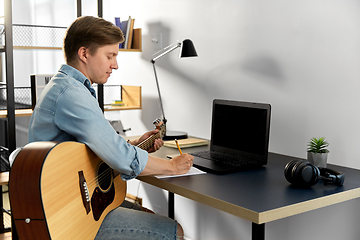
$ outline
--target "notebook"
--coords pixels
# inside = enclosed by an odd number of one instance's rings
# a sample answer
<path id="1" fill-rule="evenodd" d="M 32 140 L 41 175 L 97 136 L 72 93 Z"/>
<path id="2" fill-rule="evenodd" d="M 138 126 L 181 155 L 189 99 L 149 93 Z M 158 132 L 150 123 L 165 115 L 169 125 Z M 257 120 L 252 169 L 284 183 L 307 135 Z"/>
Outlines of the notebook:
<path id="1" fill-rule="evenodd" d="M 271 104 L 214 99 L 213 103 L 210 150 L 190 153 L 194 158 L 193 165 L 198 168 L 204 171 L 219 174 L 241 171 L 250 169 L 259 168 L 267 164 L 270 127 L 270 122 Z"/>

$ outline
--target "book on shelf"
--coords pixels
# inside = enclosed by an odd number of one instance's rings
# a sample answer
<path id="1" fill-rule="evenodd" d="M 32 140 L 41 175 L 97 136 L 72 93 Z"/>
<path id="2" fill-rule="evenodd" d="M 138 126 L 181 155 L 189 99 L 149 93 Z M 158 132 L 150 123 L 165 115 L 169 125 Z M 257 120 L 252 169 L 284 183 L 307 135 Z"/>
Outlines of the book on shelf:
<path id="1" fill-rule="evenodd" d="M 121 30 L 124 36 L 125 40 L 122 44 L 119 44 L 119 48 L 126 49 L 131 49 L 133 41 L 134 29 L 134 25 L 135 19 L 132 19 L 130 15 L 128 19 L 129 20 L 122 21 L 121 22 L 119 17 L 115 17 L 115 25 L 119 27 Z"/>
<path id="2" fill-rule="evenodd" d="M 133 36 L 134 23 L 135 19 L 131 19 L 130 26 L 127 28 L 129 29 L 127 38 L 128 40 L 126 49 L 131 49 L 132 44 Z"/>
<path id="3" fill-rule="evenodd" d="M 125 38 L 124 48 L 126 49 L 130 49 L 131 48 L 131 44 L 133 32 L 134 21 L 136 21 L 130 17 L 132 16 L 129 16 L 129 19 L 127 21 L 127 26 Z"/>
<path id="4" fill-rule="evenodd" d="M 122 31 L 122 22 L 120 21 L 120 17 L 115 17 L 115 25 L 121 29 Z M 119 45 L 119 49 L 125 48 L 123 46 L 123 43 L 120 43 Z"/>
<path id="5" fill-rule="evenodd" d="M 113 100 L 111 104 L 111 106 L 124 106 L 125 105 L 122 100 Z"/>
<path id="6" fill-rule="evenodd" d="M 127 32 L 128 24 L 129 20 L 122 21 L 121 22 L 119 17 L 115 17 L 115 25 L 119 27 L 121 30 L 124 36 L 125 40 L 123 43 L 119 44 L 119 49 L 124 49 L 126 45 L 125 46 L 125 42 L 127 37 Z M 131 19 L 131 17 L 128 18 Z"/>
<path id="7" fill-rule="evenodd" d="M 123 24 L 127 26 L 123 28 L 125 29 L 124 30 L 123 32 L 125 39 L 125 41 L 123 43 L 123 48 L 126 49 L 128 41 L 129 30 L 131 22 L 131 18 L 129 15 L 129 19 L 125 21 L 124 22 Z"/>

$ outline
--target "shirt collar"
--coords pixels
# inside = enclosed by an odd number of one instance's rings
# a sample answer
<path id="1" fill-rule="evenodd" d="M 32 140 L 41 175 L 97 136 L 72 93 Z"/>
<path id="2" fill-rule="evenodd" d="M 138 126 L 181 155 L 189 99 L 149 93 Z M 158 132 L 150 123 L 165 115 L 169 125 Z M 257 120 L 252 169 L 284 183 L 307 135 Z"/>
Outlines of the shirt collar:
<path id="1" fill-rule="evenodd" d="M 96 94 L 95 89 L 91 86 L 91 82 L 90 81 L 85 75 L 75 68 L 69 65 L 65 64 L 60 67 L 59 72 L 61 72 L 64 74 L 69 76 L 83 84 L 90 92 L 92 96 L 96 98 Z"/>

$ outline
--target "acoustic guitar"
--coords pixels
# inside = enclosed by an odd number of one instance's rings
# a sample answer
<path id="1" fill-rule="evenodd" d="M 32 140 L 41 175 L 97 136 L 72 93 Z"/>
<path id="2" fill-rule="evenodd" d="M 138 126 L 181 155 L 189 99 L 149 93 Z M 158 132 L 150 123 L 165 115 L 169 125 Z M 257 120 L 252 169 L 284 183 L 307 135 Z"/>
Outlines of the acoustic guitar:
<path id="1" fill-rule="evenodd" d="M 84 144 L 76 142 L 34 142 L 25 146 L 19 153 L 14 161 L 10 172 L 9 187 L 10 200 L 13 217 L 17 231 L 20 240 L 75 239 L 94 239 L 103 220 L 108 213 L 122 203 L 126 195 L 126 182 L 121 179 L 118 172 L 112 169 Z M 155 139 L 163 137 L 165 129 L 163 122 L 159 119 L 153 122 L 160 131 L 138 145 L 141 149 L 148 150 L 153 146 Z"/>

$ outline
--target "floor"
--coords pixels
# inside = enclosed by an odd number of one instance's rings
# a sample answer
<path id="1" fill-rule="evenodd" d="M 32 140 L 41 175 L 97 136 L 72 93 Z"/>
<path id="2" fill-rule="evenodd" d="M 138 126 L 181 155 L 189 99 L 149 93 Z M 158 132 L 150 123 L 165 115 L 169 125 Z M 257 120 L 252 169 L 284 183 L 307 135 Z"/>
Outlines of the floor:
<path id="1" fill-rule="evenodd" d="M 8 186 L 6 185 L 4 185 L 2 186 L 3 190 L 3 205 L 4 209 L 10 211 L 10 206 L 9 197 Z M 9 214 L 3 213 L 4 222 L 5 228 L 11 228 L 11 218 Z"/>
<path id="2" fill-rule="evenodd" d="M 7 185 L 3 185 L 3 205 L 4 209 L 8 210 L 10 209 L 9 196 L 8 189 Z M 11 219 L 9 215 L 5 213 L 3 213 L 3 214 L 5 229 L 10 228 L 11 228 Z M 0 240 L 11 240 L 11 232 L 7 232 L 7 233 L 0 234 Z"/>

